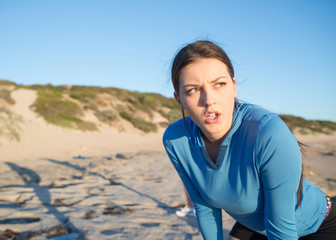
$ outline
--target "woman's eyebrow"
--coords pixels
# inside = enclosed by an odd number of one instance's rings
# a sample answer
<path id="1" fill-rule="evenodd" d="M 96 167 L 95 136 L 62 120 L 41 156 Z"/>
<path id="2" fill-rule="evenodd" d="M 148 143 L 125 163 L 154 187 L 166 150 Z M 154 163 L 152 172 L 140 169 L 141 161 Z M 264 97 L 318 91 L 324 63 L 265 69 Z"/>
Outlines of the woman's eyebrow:
<path id="1" fill-rule="evenodd" d="M 187 84 L 183 86 L 183 88 L 192 87 L 197 87 L 201 84 Z"/>
<path id="2" fill-rule="evenodd" d="M 181 88 L 193 87 L 197 87 L 201 85 L 202 84 L 194 83 L 195 84 L 191 83 L 190 84 L 186 84 Z M 227 79 L 229 77 L 225 76 L 220 76 L 210 81 L 210 83 L 213 83 L 218 81 L 223 78 Z"/>
<path id="3" fill-rule="evenodd" d="M 229 77 L 225 76 L 220 76 L 215 79 L 210 81 L 210 83 L 216 82 L 223 78 L 227 79 Z"/>

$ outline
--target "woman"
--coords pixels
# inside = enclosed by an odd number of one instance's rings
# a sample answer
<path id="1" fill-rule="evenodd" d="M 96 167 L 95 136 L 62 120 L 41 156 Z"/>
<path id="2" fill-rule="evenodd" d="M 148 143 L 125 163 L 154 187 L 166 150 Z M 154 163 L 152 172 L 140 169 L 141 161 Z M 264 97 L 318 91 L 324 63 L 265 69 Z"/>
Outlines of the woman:
<path id="1" fill-rule="evenodd" d="M 193 202 L 201 232 L 205 239 L 223 239 L 221 208 L 237 221 L 227 239 L 336 239 L 336 219 L 334 206 L 330 213 L 331 202 L 321 190 L 309 182 L 302 180 L 302 162 L 299 144 L 285 124 L 277 115 L 258 107 L 237 101 L 236 82 L 233 67 L 230 60 L 221 48 L 209 41 L 199 41 L 183 47 L 175 57 L 171 68 L 172 80 L 175 91 L 174 96 L 182 111 L 183 119 L 169 125 L 163 137 L 163 143 L 170 159 L 181 178 Z M 189 116 L 185 117 L 184 110 Z"/>

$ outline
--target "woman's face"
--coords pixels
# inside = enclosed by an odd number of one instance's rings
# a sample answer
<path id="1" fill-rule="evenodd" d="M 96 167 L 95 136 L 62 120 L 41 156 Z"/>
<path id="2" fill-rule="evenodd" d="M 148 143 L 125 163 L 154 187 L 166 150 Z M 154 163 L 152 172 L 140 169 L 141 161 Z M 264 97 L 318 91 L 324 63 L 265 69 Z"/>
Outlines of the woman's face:
<path id="1" fill-rule="evenodd" d="M 197 125 L 208 140 L 213 141 L 217 140 L 225 136 L 231 128 L 234 106 L 234 102 L 236 95 L 236 79 L 231 77 L 225 64 L 217 59 L 211 58 L 209 59 L 201 59 L 183 68 L 179 77 L 179 92 L 174 94 L 176 100 L 182 110 L 185 109 L 188 114 Z"/>

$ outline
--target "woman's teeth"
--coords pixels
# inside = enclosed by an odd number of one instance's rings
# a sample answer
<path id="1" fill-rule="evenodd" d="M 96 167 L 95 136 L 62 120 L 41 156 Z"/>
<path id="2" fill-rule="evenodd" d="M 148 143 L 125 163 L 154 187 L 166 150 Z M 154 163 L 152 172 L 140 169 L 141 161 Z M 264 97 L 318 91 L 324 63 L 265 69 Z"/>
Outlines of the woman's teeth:
<path id="1" fill-rule="evenodd" d="M 217 115 L 216 113 L 211 113 L 207 115 L 207 118 L 211 119 L 215 119 Z"/>

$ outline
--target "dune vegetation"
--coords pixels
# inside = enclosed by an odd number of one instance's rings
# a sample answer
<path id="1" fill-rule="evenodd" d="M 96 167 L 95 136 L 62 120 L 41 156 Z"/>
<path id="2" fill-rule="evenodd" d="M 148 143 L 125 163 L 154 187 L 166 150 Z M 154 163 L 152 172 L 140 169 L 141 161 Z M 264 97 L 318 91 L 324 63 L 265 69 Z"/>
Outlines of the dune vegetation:
<path id="1" fill-rule="evenodd" d="M 282 119 L 292 131 L 296 130 L 302 134 L 309 134 L 320 133 L 329 135 L 334 133 L 336 130 L 336 123 L 334 122 L 328 121 L 308 120 L 305 119 L 300 117 L 297 117 L 289 115 L 279 115 Z"/>
<path id="2" fill-rule="evenodd" d="M 177 105 L 174 99 L 164 97 L 158 94 L 152 93 L 143 93 L 114 88 L 91 87 L 83 86 L 54 86 L 49 84 L 45 85 L 38 85 L 24 86 L 18 85 L 9 81 L 0 81 L 0 86 L 11 85 L 15 85 L 15 88 L 25 88 L 37 91 L 37 99 L 31 107 L 34 111 L 48 122 L 66 128 L 78 129 L 85 131 L 96 131 L 98 129 L 95 123 L 85 120 L 85 115 L 89 112 L 93 113 L 100 122 L 107 124 L 111 126 L 122 119 L 128 121 L 136 128 L 146 133 L 152 132 L 156 132 L 159 126 L 166 126 L 180 118 L 180 113 Z M 9 90 L 1 89 L 0 93 L 0 97 L 10 104 L 14 103 Z M 165 120 L 157 123 L 153 123 L 154 113 L 160 114 Z"/>
<path id="3" fill-rule="evenodd" d="M 0 107 L 0 136 L 4 137 L 10 140 L 14 140 L 19 141 L 20 139 L 20 134 L 19 136 L 20 129 L 20 125 L 23 121 L 22 117 L 12 113 L 7 109 L 1 106 Z"/>
<path id="4" fill-rule="evenodd" d="M 11 92 L 19 88 L 25 88 L 37 91 L 37 99 L 31 107 L 38 115 L 42 117 L 49 123 L 66 128 L 75 129 L 86 131 L 95 131 L 99 130 L 98 125 L 86 117 L 90 112 L 100 123 L 115 127 L 119 121 L 128 121 L 136 128 L 146 133 L 155 132 L 161 127 L 165 127 L 169 124 L 181 118 L 181 112 L 176 101 L 172 98 L 167 98 L 159 94 L 153 93 L 142 93 L 123 89 L 82 86 L 54 86 L 50 84 L 44 85 L 33 85 L 29 86 L 19 85 L 6 80 L 0 80 L 0 100 L 10 105 L 16 103 L 11 96 Z M 288 115 L 279 115 L 292 131 L 298 131 L 303 134 L 319 133 L 328 134 L 333 134 L 336 130 L 336 123 L 328 121 L 309 121 L 302 118 Z M 0 111 L 2 118 L 10 119 L 10 111 L 2 107 Z M 157 121 L 158 116 L 160 116 L 160 121 Z"/>

